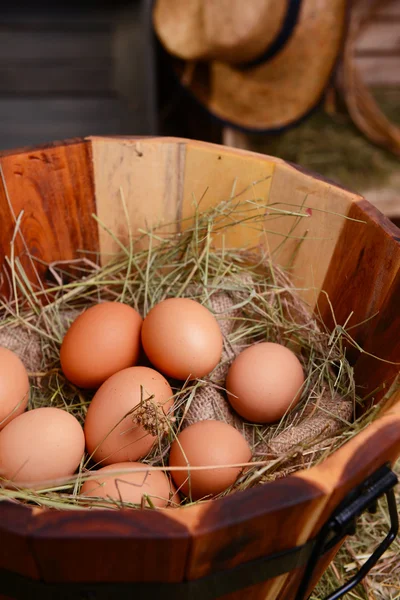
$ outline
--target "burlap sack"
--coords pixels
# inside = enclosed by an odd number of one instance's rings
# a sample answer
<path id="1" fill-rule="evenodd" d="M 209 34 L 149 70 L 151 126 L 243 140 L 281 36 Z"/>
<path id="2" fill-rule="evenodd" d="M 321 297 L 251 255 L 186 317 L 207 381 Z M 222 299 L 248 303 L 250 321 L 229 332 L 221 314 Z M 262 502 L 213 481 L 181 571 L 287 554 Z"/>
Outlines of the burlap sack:
<path id="1" fill-rule="evenodd" d="M 0 346 L 7 348 L 17 354 L 27 369 L 28 373 L 35 373 L 39 371 L 43 368 L 43 362 L 42 339 L 40 335 L 24 324 L 18 325 L 11 325 L 0 328 Z M 59 319 L 62 331 L 59 333 L 63 334 L 72 322 L 82 311 L 77 309 L 67 309 L 59 311 Z"/>
<path id="2" fill-rule="evenodd" d="M 325 391 L 316 399 L 309 399 L 304 409 L 295 411 L 285 419 L 285 429 L 280 433 L 275 426 L 265 425 L 258 433 L 258 437 L 256 441 L 254 427 L 246 423 L 231 407 L 222 390 L 229 367 L 235 358 L 246 346 L 246 342 L 240 345 L 231 344 L 229 338 L 235 328 L 235 318 L 240 316 L 241 310 L 233 308 L 244 299 L 245 295 L 251 293 L 251 285 L 247 285 L 239 291 L 217 292 L 210 297 L 210 306 L 216 317 L 224 338 L 223 351 L 220 363 L 210 376 L 210 381 L 202 386 L 196 393 L 186 414 L 183 428 L 200 420 L 211 419 L 224 421 L 233 426 L 243 434 L 258 456 L 267 455 L 271 458 L 283 456 L 306 444 L 318 443 L 338 433 L 343 427 L 345 423 L 350 421 L 353 413 L 353 406 L 351 400 L 341 398 L 337 393 L 332 396 L 331 391 Z M 246 284 L 251 283 L 251 278 L 246 280 Z"/>
<path id="3" fill-rule="evenodd" d="M 41 345 L 41 340 L 39 335 L 23 326 L 19 325 L 18 326 L 6 327 L 4 329 L 0 329 L 0 346 L 8 349 L 14 352 L 20 358 L 28 372 L 36 372 L 40 370 L 42 358 Z"/>

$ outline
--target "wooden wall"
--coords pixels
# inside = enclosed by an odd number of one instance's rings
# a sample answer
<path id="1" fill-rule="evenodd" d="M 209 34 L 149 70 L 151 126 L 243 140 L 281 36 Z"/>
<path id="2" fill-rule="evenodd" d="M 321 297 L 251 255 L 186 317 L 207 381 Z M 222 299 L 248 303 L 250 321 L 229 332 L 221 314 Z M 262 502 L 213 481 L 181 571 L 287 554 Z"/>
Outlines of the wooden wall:
<path id="1" fill-rule="evenodd" d="M 126 134 L 155 134 L 155 93 L 154 86 L 155 72 L 151 65 L 151 41 L 149 19 L 147 13 L 151 0 L 89 0 L 62 2 L 17 0 L 0 12 L 0 150 L 89 135 Z"/>
<path id="2" fill-rule="evenodd" d="M 357 63 L 363 76 L 364 81 L 369 85 L 400 86 L 400 0 L 381 0 L 373 19 L 366 25 L 359 38 L 357 54 Z"/>

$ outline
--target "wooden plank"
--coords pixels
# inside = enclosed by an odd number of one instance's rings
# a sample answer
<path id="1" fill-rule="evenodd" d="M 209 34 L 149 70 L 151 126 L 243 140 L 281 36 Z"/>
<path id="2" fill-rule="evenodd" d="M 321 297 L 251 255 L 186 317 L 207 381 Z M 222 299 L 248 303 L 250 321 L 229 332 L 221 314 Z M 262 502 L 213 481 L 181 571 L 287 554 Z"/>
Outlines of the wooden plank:
<path id="1" fill-rule="evenodd" d="M 0 66 L 11 63 L 41 61 L 47 61 L 51 64 L 60 61 L 71 60 L 78 61 L 88 59 L 94 59 L 100 66 L 102 61 L 111 58 L 111 36 L 109 32 L 90 30 L 80 32 L 68 31 L 13 31 L 0 29 L 0 45 L 1 49 Z"/>
<path id="2" fill-rule="evenodd" d="M 81 137 L 96 134 L 101 135 L 114 134 L 122 131 L 122 118 L 123 108 L 117 99 L 96 97 L 68 98 L 31 97 L 27 96 L 21 98 L 0 98 L 0 149 L 10 148 L 43 143 L 53 140 L 74 137 Z"/>
<path id="3" fill-rule="evenodd" d="M 373 189 L 366 190 L 364 194 L 365 198 L 380 210 L 384 214 L 392 220 L 400 217 L 400 173 L 393 173 L 386 187 L 381 186 Z"/>
<path id="4" fill-rule="evenodd" d="M 361 387 L 362 395 L 372 394 L 368 403 L 372 403 L 383 394 L 373 392 L 384 382 L 385 386 L 384 393 L 388 390 L 400 371 L 400 259 L 399 268 L 396 276 L 392 283 L 380 308 L 379 314 L 371 324 L 363 349 L 372 355 L 361 354 L 355 365 L 355 374 L 356 380 Z M 400 229 L 398 236 L 400 248 Z M 380 357 L 380 361 L 373 356 Z"/>
<path id="5" fill-rule="evenodd" d="M 121 197 L 122 189 L 134 236 L 138 229 L 164 223 L 176 223 L 171 227 L 175 230 L 179 212 L 185 156 L 185 144 L 154 139 L 112 139 L 92 138 L 96 201 L 98 216 L 101 222 L 111 229 L 127 245 L 129 238 L 129 229 Z M 107 262 L 107 254 L 114 253 L 120 249 L 107 232 L 99 226 L 100 249 L 103 256 L 103 261 Z"/>
<path id="6" fill-rule="evenodd" d="M 15 248 L 15 255 L 20 257 L 21 262 L 29 278 L 37 284 L 37 279 L 33 265 L 27 254 L 27 248 L 33 257 L 46 262 L 77 257 L 78 249 L 98 251 L 97 227 L 91 215 L 96 210 L 95 206 L 90 148 L 88 143 L 83 142 L 69 145 L 61 145 L 43 150 L 22 152 L 17 154 L 0 155 L 0 162 L 4 176 L 6 189 L 0 186 L 0 202 L 8 207 L 8 197 L 12 207 L 12 220 L 5 223 L 7 232 L 1 239 L 0 257 L 10 256 L 10 244 L 14 220 L 23 212 L 20 229 L 21 234 L 16 237 Z M 36 264 L 37 271 L 42 278 L 47 266 Z"/>
<path id="7" fill-rule="evenodd" d="M 400 83 L 400 71 L 399 67 L 400 63 L 400 56 L 369 56 L 367 57 L 356 57 L 356 64 L 365 83 L 369 85 L 379 85 L 398 86 Z"/>
<path id="8" fill-rule="evenodd" d="M 202 210 L 206 209 L 233 196 L 237 196 L 237 202 L 248 200 L 253 201 L 253 211 L 257 209 L 257 203 L 264 207 L 270 194 L 272 178 L 275 168 L 275 160 L 252 153 L 243 153 L 227 148 L 191 141 L 187 146 L 185 165 L 182 212 L 182 219 L 189 219 L 193 214 L 193 201 L 201 202 Z M 254 225 L 247 227 L 242 224 L 232 227 L 223 233 L 223 237 L 215 235 L 212 243 L 218 245 L 246 247 L 257 245 L 264 237 L 261 232 L 263 223 L 260 223 L 260 233 L 255 232 Z M 261 208 L 259 214 L 262 219 L 265 209 Z M 188 220 L 184 222 L 184 227 L 189 225 L 192 221 Z"/>
<path id="9" fill-rule="evenodd" d="M 122 511 L 99 510 L 74 512 L 62 511 L 46 511 L 38 515 L 31 533 L 31 543 L 41 574 L 45 581 L 52 582 L 74 581 L 79 582 L 122 582 L 143 581 L 177 582 L 183 579 L 190 538 L 189 533 L 185 525 L 169 518 L 166 513 L 154 511 Z"/>
<path id="10" fill-rule="evenodd" d="M 271 228 L 276 232 L 269 236 L 270 249 L 275 259 L 284 266 L 291 266 L 292 281 L 299 287 L 299 292 L 313 308 L 316 303 L 334 252 L 337 239 L 346 222 L 346 218 L 351 206 L 359 197 L 333 183 L 327 181 L 315 174 L 282 161 L 277 164 L 273 178 L 269 202 L 276 208 L 294 212 L 304 215 L 303 217 L 287 216 L 271 221 Z"/>
<path id="11" fill-rule="evenodd" d="M 160 108 L 158 104 L 157 91 L 160 67 L 156 60 L 156 43 L 155 36 L 151 35 L 152 0 L 130 3 L 129 7 L 116 16 L 112 42 L 114 65 L 114 86 L 119 96 L 124 103 L 125 113 L 123 128 L 125 132 L 132 132 L 136 135 L 141 134 L 145 135 L 154 134 L 159 130 L 158 124 Z"/>
<path id="12" fill-rule="evenodd" d="M 383 16 L 386 17 L 400 16 L 400 0 L 385 0 L 375 4 L 376 8 L 375 7 L 374 16 L 377 17 Z"/>
<path id="13" fill-rule="evenodd" d="M 335 248 L 322 289 L 327 293 L 334 312 L 336 323 L 342 325 L 347 321 L 352 328 L 349 332 L 360 346 L 387 360 L 399 361 L 398 351 L 400 334 L 398 285 L 400 265 L 400 234 L 398 228 L 365 201 L 362 200 L 352 205 L 348 216 L 361 222 L 347 220 Z M 357 366 L 357 381 L 359 392 L 363 395 L 375 388 L 378 383 L 391 380 L 399 368 L 389 364 L 376 361 L 373 365 L 360 358 L 360 353 L 354 347 L 348 347 L 347 354 L 349 360 Z M 329 328 L 334 326 L 333 316 L 325 294 L 321 294 L 318 303 L 320 314 Z"/>
<path id="14" fill-rule="evenodd" d="M 356 45 L 356 53 L 374 53 L 390 52 L 393 54 L 400 54 L 400 30 L 399 23 L 390 21 L 381 23 L 383 22 L 370 22 L 361 32 Z"/>
<path id="15" fill-rule="evenodd" d="M 35 579 L 39 579 L 40 575 L 31 550 L 29 542 L 29 533 L 33 520 L 33 516 L 32 509 L 19 505 L 9 503 L 2 501 L 0 505 L 0 569 L 14 572 Z M 0 593 L 5 591 L 0 582 Z"/>
<path id="16" fill-rule="evenodd" d="M 109 95 L 115 91 L 113 65 L 108 60 L 101 63 L 97 61 L 82 61 L 82 64 L 48 64 L 42 62 L 31 65 L 5 65 L 0 62 L 0 94 L 45 94 L 50 95 L 59 93 L 70 94 L 92 94 Z"/>
<path id="17" fill-rule="evenodd" d="M 279 480 L 248 490 L 243 494 L 236 494 L 202 504 L 170 511 L 173 517 L 187 526 L 193 538 L 190 555 L 186 569 L 186 578 L 195 579 L 214 571 L 232 568 L 241 563 L 259 557 L 288 549 L 306 541 L 319 520 L 328 499 L 330 486 L 321 479 L 313 482 L 312 477 L 305 479 L 296 475 Z M 259 592 L 271 594 L 271 598 L 276 598 L 276 594 L 283 585 L 286 575 L 256 587 L 254 597 L 259 598 Z M 249 598 L 247 590 L 236 594 L 232 594 L 232 598 Z"/>

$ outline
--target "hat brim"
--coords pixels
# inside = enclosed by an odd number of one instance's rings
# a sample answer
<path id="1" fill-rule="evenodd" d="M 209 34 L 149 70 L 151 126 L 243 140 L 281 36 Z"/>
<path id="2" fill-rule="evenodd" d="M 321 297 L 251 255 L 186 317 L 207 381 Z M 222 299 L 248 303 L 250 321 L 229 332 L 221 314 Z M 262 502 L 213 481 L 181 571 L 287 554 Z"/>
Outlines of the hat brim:
<path id="1" fill-rule="evenodd" d="M 298 121 L 313 109 L 321 97 L 329 81 L 340 51 L 345 30 L 346 0 L 303 0 L 298 20 L 290 38 L 280 52 L 264 63 L 251 68 L 244 69 L 221 62 L 196 63 L 189 78 L 187 78 L 187 62 L 173 59 L 173 67 L 182 85 L 215 117 L 225 123 L 250 131 L 274 131 L 285 128 Z"/>

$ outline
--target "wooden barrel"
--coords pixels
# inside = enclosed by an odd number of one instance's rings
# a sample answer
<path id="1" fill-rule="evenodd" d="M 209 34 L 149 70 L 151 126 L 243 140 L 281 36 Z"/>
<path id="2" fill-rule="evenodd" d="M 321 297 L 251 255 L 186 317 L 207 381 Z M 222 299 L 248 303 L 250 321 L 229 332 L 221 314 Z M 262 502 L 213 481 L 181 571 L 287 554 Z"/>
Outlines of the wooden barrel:
<path id="1" fill-rule="evenodd" d="M 294 256 L 291 273 L 309 302 L 330 328 L 342 325 L 352 312 L 352 335 L 365 352 L 348 349 L 361 393 L 379 403 L 383 392 L 374 392 L 384 383 L 387 390 L 399 372 L 400 350 L 400 230 L 359 196 L 281 160 L 244 151 L 184 139 L 119 137 L 81 139 L 1 154 L 0 211 L 0 262 L 9 253 L 16 220 L 23 210 L 20 230 L 32 255 L 44 262 L 35 263 L 41 277 L 45 276 L 46 262 L 76 258 L 79 249 L 93 250 L 105 256 L 116 249 L 113 241 L 91 216 L 95 213 L 100 221 L 126 241 L 128 234 L 127 222 L 120 200 L 120 189 L 124 192 L 132 230 L 164 221 L 169 222 L 190 217 L 193 210 L 193 194 L 206 206 L 230 197 L 234 185 L 237 192 L 248 190 L 276 206 L 307 207 L 308 217 L 297 224 L 296 233 L 282 246 L 282 236 L 293 230 L 295 216 L 268 222 L 268 247 L 283 266 Z M 305 566 L 299 564 L 265 581 L 242 579 L 237 592 L 214 581 L 234 580 L 242 565 L 304 545 L 318 533 L 325 521 L 346 494 L 382 465 L 393 462 L 400 453 L 400 394 L 382 415 L 320 465 L 267 484 L 214 501 L 163 511 L 58 511 L 0 502 L 0 593 L 15 598 L 45 597 L 62 598 L 72 589 L 72 598 L 108 598 L 128 596 L 140 598 L 207 598 L 206 589 L 227 600 L 293 600 Z M 228 243 L 238 246 L 263 242 L 255 230 L 233 228 Z M 336 551 L 337 546 L 318 560 L 310 586 L 315 584 Z M 35 274 L 27 258 L 22 237 L 16 236 L 16 251 L 33 281 Z M 46 583 L 37 596 L 28 591 L 30 582 Z M 377 361 L 371 354 L 379 355 L 385 361 Z M 199 579 L 199 586 L 188 586 Z M 299 236 L 307 239 L 299 245 Z"/>

